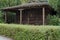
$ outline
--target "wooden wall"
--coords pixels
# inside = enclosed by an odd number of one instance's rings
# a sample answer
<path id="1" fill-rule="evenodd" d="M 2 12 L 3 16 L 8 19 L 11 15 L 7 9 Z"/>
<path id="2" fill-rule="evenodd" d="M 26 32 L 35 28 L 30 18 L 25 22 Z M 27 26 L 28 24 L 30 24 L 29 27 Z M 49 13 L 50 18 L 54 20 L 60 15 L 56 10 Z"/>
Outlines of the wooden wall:
<path id="1" fill-rule="evenodd" d="M 36 24 L 34 25 L 38 24 L 36 25 L 42 25 L 43 23 L 43 13 L 41 12 L 43 12 L 42 8 L 33 8 L 29 9 L 24 9 L 22 12 L 22 24 Z M 20 11 L 16 11 L 16 18 L 15 16 L 16 20 L 14 20 L 16 24 L 17 22 L 19 25 L 20 21 Z M 47 22 L 47 18 L 46 20 L 47 15 L 51 12 L 48 8 L 45 8 L 45 25 Z M 9 19 L 8 18 L 8 20 L 9 20 Z"/>
<path id="2" fill-rule="evenodd" d="M 43 18 L 42 13 L 42 8 L 36 8 L 34 9 L 27 9 L 23 11 L 22 23 L 25 24 L 38 24 L 40 25 L 44 22 L 42 22 L 43 20 L 42 16 Z"/>

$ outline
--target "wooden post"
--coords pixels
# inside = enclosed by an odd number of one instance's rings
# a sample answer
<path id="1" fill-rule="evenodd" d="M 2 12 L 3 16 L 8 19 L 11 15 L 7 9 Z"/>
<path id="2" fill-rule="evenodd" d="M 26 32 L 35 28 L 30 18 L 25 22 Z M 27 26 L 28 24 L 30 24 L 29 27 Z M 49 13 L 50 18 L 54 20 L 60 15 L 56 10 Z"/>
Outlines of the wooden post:
<path id="1" fill-rule="evenodd" d="M 44 7 L 42 8 L 43 12 L 43 27 L 45 24 L 45 8 Z"/>
<path id="2" fill-rule="evenodd" d="M 20 11 L 20 24 L 22 24 L 22 10 L 24 9 L 19 9 Z"/>
<path id="3" fill-rule="evenodd" d="M 4 12 L 5 18 L 5 24 L 7 21 L 7 14 L 8 13 Z"/>

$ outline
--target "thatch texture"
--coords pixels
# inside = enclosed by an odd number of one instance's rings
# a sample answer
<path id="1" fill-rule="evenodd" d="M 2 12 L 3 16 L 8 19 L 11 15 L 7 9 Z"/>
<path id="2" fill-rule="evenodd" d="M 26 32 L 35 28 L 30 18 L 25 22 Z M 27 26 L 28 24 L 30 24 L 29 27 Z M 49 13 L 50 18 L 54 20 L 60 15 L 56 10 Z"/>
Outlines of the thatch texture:
<path id="1" fill-rule="evenodd" d="M 35 2 L 31 2 L 33 3 L 27 3 L 15 6 L 11 7 L 2 8 L 2 10 L 14 9 L 21 9 L 30 8 L 39 7 L 45 5 L 49 5 L 48 2 L 37 2 L 39 3 Z"/>

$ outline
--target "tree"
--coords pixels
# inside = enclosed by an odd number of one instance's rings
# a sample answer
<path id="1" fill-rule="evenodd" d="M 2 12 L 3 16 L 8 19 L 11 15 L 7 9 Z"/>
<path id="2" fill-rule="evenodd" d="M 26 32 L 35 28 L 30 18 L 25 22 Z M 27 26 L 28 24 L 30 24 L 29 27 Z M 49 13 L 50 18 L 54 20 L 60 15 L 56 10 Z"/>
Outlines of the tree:
<path id="1" fill-rule="evenodd" d="M 56 11 L 57 9 L 58 0 L 48 0 L 49 3 Z"/>
<path id="2" fill-rule="evenodd" d="M 57 7 L 57 11 L 60 17 L 60 0 L 58 0 Z"/>
<path id="3" fill-rule="evenodd" d="M 58 15 L 60 16 L 60 0 L 48 0 L 49 4 L 56 10 Z"/>

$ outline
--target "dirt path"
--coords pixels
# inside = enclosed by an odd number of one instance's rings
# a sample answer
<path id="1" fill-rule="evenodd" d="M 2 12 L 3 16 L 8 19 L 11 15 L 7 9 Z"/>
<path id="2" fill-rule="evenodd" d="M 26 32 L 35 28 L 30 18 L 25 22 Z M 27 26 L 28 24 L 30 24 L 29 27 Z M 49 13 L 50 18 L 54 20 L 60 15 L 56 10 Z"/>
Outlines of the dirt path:
<path id="1" fill-rule="evenodd" d="M 6 37 L 0 36 L 0 40 L 13 40 L 11 39 Z"/>

